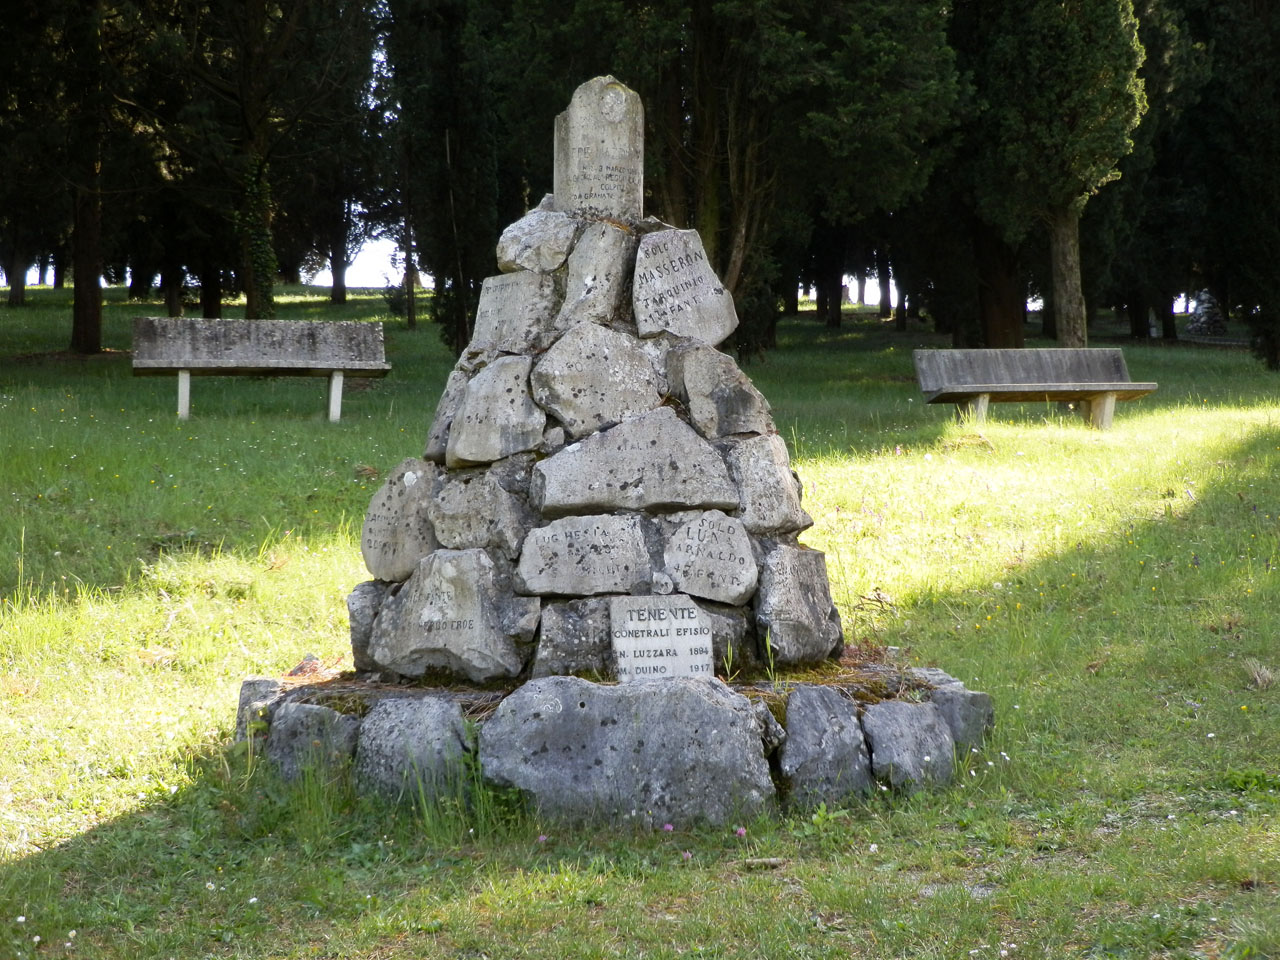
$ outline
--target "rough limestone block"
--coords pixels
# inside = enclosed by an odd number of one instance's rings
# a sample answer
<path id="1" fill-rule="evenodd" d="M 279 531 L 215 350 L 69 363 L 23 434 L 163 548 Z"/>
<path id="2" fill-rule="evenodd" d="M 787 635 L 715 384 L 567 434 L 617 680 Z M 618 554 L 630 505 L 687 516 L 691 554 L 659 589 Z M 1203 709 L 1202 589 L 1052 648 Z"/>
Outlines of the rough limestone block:
<path id="1" fill-rule="evenodd" d="M 990 695 L 982 692 L 968 690 L 963 684 L 955 683 L 939 687 L 928 694 L 929 700 L 938 708 L 950 731 L 956 748 L 963 751 L 981 747 L 987 735 L 994 726 L 994 707 Z"/>
<path id="2" fill-rule="evenodd" d="M 671 391 L 687 405 L 691 424 L 706 438 L 715 439 L 741 434 L 766 434 L 775 432 L 769 404 L 737 365 L 732 358 L 714 348 L 698 342 L 684 341 L 667 353 L 667 372 Z"/>
<path id="3" fill-rule="evenodd" d="M 602 221 L 587 226 L 569 256 L 564 300 L 554 325 L 558 329 L 568 329 L 579 323 L 609 324 L 621 320 L 631 279 L 634 254 L 638 239 L 633 232 L 618 224 Z"/>
<path id="4" fill-rule="evenodd" d="M 478 682 L 517 676 L 525 665 L 521 644 L 527 644 L 535 634 L 540 608 L 540 599 L 511 596 L 488 554 L 481 549 L 441 550 L 425 558 L 400 591 L 385 601 L 375 622 L 368 655 L 381 667 L 406 676 L 421 676 L 431 670 L 445 671 Z"/>
<path id="5" fill-rule="evenodd" d="M 438 544 L 427 511 L 432 500 L 437 471 L 436 464 L 415 458 L 407 458 L 393 470 L 371 500 L 363 525 L 361 543 L 362 554 L 367 570 L 377 579 L 387 581 L 403 581 L 412 573 L 420 559 L 437 548 Z"/>
<path id="6" fill-rule="evenodd" d="M 564 214 L 539 207 L 506 228 L 499 239 L 496 251 L 499 269 L 504 273 L 525 270 L 547 273 L 559 269 L 569 255 L 582 222 Z"/>
<path id="7" fill-rule="evenodd" d="M 473 748 L 460 708 L 455 701 L 436 696 L 387 698 L 374 704 L 361 723 L 355 754 L 354 774 L 357 786 L 363 790 L 414 801 L 458 797 L 466 793 L 465 756 Z"/>
<path id="8" fill-rule="evenodd" d="M 668 408 L 661 407 L 571 445 L 536 465 L 530 491 L 531 501 L 546 516 L 626 510 L 699 508 L 736 509 L 739 503 L 737 491 L 718 452 Z"/>
<path id="9" fill-rule="evenodd" d="M 930 702 L 883 701 L 867 707 L 863 715 L 863 727 L 871 755 L 872 771 L 876 779 L 889 782 L 892 787 L 910 792 L 928 784 L 944 785 L 952 781 L 954 766 L 953 756 L 954 744 L 947 723 L 936 705 Z"/>
<path id="10" fill-rule="evenodd" d="M 664 332 L 697 339 L 713 346 L 724 340 L 736 328 L 738 321 L 732 298 L 712 269 L 697 231 L 670 228 L 646 234 L 639 242 L 633 281 L 633 310 L 640 337 L 650 337 Z"/>
<path id="11" fill-rule="evenodd" d="M 517 557 L 525 535 L 536 519 L 518 498 L 505 490 L 491 472 L 469 472 L 450 476 L 442 483 L 428 507 L 428 514 L 440 545 L 452 549 L 481 548 L 490 547 L 512 561 Z"/>
<path id="12" fill-rule="evenodd" d="M 715 669 L 731 681 L 737 674 L 754 670 L 760 663 L 757 648 L 756 619 L 749 608 L 722 604 L 694 599 L 709 619 L 712 631 L 713 649 L 713 660 Z"/>
<path id="13" fill-rule="evenodd" d="M 556 209 L 569 213 L 608 217 L 624 220 L 640 220 L 643 215 L 643 138 L 644 120 L 643 107 L 639 95 L 610 76 L 594 78 L 576 89 L 567 110 L 556 117 L 554 132 L 554 167 L 553 184 Z"/>
<path id="14" fill-rule="evenodd" d="M 843 649 L 843 635 L 838 612 L 831 600 L 824 553 L 779 543 L 767 554 L 761 567 L 760 580 L 755 602 L 762 645 L 766 635 L 774 664 L 781 666 L 814 663 L 838 654 Z M 761 651 L 767 662 L 769 652 Z"/>
<path id="15" fill-rule="evenodd" d="M 748 530 L 755 535 L 775 537 L 800 531 L 812 526 L 813 520 L 801 506 L 799 484 L 791 470 L 785 443 L 777 434 L 770 434 L 724 443 L 725 460 L 740 493 L 741 507 L 738 515 Z"/>
<path id="16" fill-rule="evenodd" d="M 790 787 L 790 802 L 796 808 L 813 808 L 822 802 L 835 807 L 853 794 L 866 794 L 872 790 L 871 763 L 855 704 L 833 686 L 801 685 L 793 690 L 787 700 L 786 715 L 787 736 L 780 753 L 780 768 Z"/>
<path id="17" fill-rule="evenodd" d="M 525 539 L 516 572 L 518 589 L 524 593 L 543 595 L 585 596 L 608 593 L 626 593 L 637 587 L 647 587 L 653 573 L 640 518 L 632 514 L 620 516 L 604 515 L 566 517 L 530 531 Z"/>
<path id="18" fill-rule="evenodd" d="M 614 669 L 609 632 L 609 598 L 597 597 L 576 600 L 544 603 L 537 649 L 530 671 L 531 678 L 561 675 L 611 675 Z"/>
<path id="19" fill-rule="evenodd" d="M 766 756 L 771 756 L 786 742 L 787 733 L 783 725 L 779 723 L 765 702 L 761 700 L 752 700 L 752 707 L 756 717 L 761 736 L 763 746 Z"/>
<path id="20" fill-rule="evenodd" d="M 742 522 L 719 511 L 708 511 L 678 528 L 667 541 L 664 558 L 666 570 L 676 588 L 695 596 L 728 604 L 744 604 L 754 593 L 757 585 L 758 569 L 753 553 L 751 541 Z"/>
<path id="21" fill-rule="evenodd" d="M 634 337 L 591 323 L 580 323 L 564 334 L 538 361 L 531 374 L 531 386 L 534 400 L 562 423 L 571 438 L 578 438 L 659 406 L 662 399 L 657 389 L 657 376 L 652 364 Z"/>
<path id="22" fill-rule="evenodd" d="M 485 278 L 477 306 L 472 339 L 463 355 L 463 363 L 474 364 L 500 353 L 518 354 L 544 349 L 549 346 L 556 333 L 554 322 L 559 311 L 563 295 L 553 275 L 528 270 Z"/>
<path id="23" fill-rule="evenodd" d="M 358 584 L 347 598 L 353 661 L 356 670 L 362 672 L 376 671 L 378 666 L 369 655 L 368 650 L 375 619 L 392 584 L 379 580 L 372 580 Z"/>
<path id="24" fill-rule="evenodd" d="M 484 777 L 498 785 L 518 788 L 532 796 L 543 816 L 570 821 L 632 822 L 648 828 L 670 823 L 680 827 L 702 820 L 715 824 L 742 821 L 773 809 L 775 793 L 762 749 L 761 734 L 750 703 L 717 680 L 683 679 L 605 686 L 570 677 L 549 677 L 531 681 L 504 700 L 480 732 L 480 756 Z"/>
<path id="25" fill-rule="evenodd" d="M 269 722 L 269 708 L 282 689 L 281 681 L 271 678 L 247 678 L 241 683 L 236 718 L 235 741 L 239 742 L 247 739 L 254 723 Z"/>
<path id="26" fill-rule="evenodd" d="M 453 420 L 465 394 L 471 373 L 459 367 L 455 367 L 449 377 L 436 409 L 430 428 L 423 458 L 442 465 L 445 461 L 448 439 Z"/>
<path id="27" fill-rule="evenodd" d="M 529 387 L 529 375 L 533 360 L 529 357 L 500 357 L 481 370 L 471 379 L 453 420 L 446 449 L 446 464 L 451 467 L 492 462 L 520 452 L 534 449 L 541 444 L 547 415 L 533 400 Z"/>
<path id="28" fill-rule="evenodd" d="M 340 713 L 328 707 L 287 701 L 273 711 L 265 752 L 284 780 L 295 780 L 307 769 L 323 770 L 347 764 L 354 755 L 360 723 L 358 718 Z"/>

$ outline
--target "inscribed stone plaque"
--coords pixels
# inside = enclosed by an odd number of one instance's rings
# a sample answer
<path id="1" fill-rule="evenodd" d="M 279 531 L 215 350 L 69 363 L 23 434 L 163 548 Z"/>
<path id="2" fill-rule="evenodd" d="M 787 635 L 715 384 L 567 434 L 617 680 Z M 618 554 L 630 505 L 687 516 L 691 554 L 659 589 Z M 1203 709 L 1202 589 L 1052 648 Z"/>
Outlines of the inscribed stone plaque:
<path id="1" fill-rule="evenodd" d="M 681 526 L 668 541 L 665 552 L 666 571 L 671 577 L 676 588 L 697 596 L 730 604 L 742 604 L 754 594 L 759 570 L 752 554 L 750 538 L 740 520 L 728 517 L 720 511 L 709 511 L 701 516 Z"/>
<path id="2" fill-rule="evenodd" d="M 557 210 L 570 213 L 638 220 L 643 217 L 643 108 L 639 96 L 611 76 L 594 78 L 576 89 L 568 109 L 556 118 L 554 146 L 554 193 Z"/>
<path id="3" fill-rule="evenodd" d="M 435 550 L 438 544 L 429 517 L 429 507 L 433 495 L 437 469 L 435 464 L 409 457 L 392 471 L 383 485 L 371 500 L 362 528 L 361 551 L 367 568 L 374 577 L 383 581 L 404 581 L 412 574 L 421 558 Z"/>
<path id="4" fill-rule="evenodd" d="M 610 602 L 610 630 L 619 682 L 629 682 L 648 679 L 669 679 L 679 677 L 710 677 L 714 674 L 712 656 L 712 626 L 709 618 L 687 595 L 674 594 L 667 596 L 614 597 Z"/>
<path id="5" fill-rule="evenodd" d="M 530 531 L 525 539 L 517 570 L 524 592 L 535 594 L 584 596 L 605 593 L 627 592 L 640 582 L 647 586 L 652 576 L 652 569 L 639 517 L 635 515 L 615 516 L 602 515 L 564 518 Z"/>
<path id="6" fill-rule="evenodd" d="M 653 365 L 633 336 L 584 321 L 565 333 L 538 361 L 531 374 L 531 386 L 536 402 L 555 416 L 565 427 L 570 436 L 576 438 L 619 422 L 628 416 L 653 409 L 662 402 Z"/>
<path id="7" fill-rule="evenodd" d="M 551 275 L 528 270 L 488 277 L 484 280 L 476 312 L 473 336 L 463 359 L 488 356 L 496 352 L 521 353 L 535 349 L 545 349 L 554 337 L 554 322 L 559 310 L 561 299 Z"/>
<path id="8" fill-rule="evenodd" d="M 439 550 L 423 559 L 402 590 L 385 600 L 375 621 L 368 654 L 381 667 L 408 676 L 421 676 L 429 670 L 445 670 L 478 682 L 519 675 L 525 663 L 518 645 L 531 641 L 539 621 L 540 599 L 511 596 L 504 588 L 495 565 L 483 549 Z"/>
<path id="9" fill-rule="evenodd" d="M 739 505 L 738 493 L 719 454 L 669 407 L 660 407 L 566 447 L 535 466 L 530 489 L 531 500 L 547 516 L 657 507 L 666 509 L 699 508 L 736 509 Z"/>
<path id="10" fill-rule="evenodd" d="M 449 467 L 492 462 L 536 447 L 541 443 L 546 422 L 545 412 L 533 402 L 529 386 L 529 376 L 533 358 L 504 356 L 485 367 L 472 378 L 455 413 L 447 441 L 445 459 Z"/>
<path id="11" fill-rule="evenodd" d="M 697 231 L 672 228 L 647 234 L 641 240 L 638 248 L 633 283 L 633 307 L 638 330 L 642 337 L 654 336 L 665 331 L 681 336 L 695 338 L 713 346 L 721 342 L 736 328 L 738 321 L 732 298 L 712 269 Z"/>

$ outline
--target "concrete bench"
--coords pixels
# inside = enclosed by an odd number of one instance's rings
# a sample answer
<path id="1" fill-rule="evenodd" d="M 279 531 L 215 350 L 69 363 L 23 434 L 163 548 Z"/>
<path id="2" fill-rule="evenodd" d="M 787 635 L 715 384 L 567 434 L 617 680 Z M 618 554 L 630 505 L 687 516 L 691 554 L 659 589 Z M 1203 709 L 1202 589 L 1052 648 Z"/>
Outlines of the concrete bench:
<path id="1" fill-rule="evenodd" d="M 917 350 L 912 353 L 918 380 L 927 403 L 955 403 L 959 414 L 984 420 L 989 402 L 1074 401 L 1080 403 L 1080 411 L 1096 428 L 1105 429 L 1111 425 L 1116 400 L 1133 400 L 1156 390 L 1157 383 L 1132 383 L 1120 348 L 1042 348 L 1038 349 L 979 349 Z"/>
<path id="2" fill-rule="evenodd" d="M 343 376 L 382 377 L 391 369 L 385 361 L 382 324 L 353 321 L 265 321 L 140 317 L 134 320 L 132 366 L 134 375 L 178 374 L 178 418 L 188 419 L 190 412 L 190 376 L 279 375 L 324 376 L 329 377 L 329 421 L 340 420 Z"/>

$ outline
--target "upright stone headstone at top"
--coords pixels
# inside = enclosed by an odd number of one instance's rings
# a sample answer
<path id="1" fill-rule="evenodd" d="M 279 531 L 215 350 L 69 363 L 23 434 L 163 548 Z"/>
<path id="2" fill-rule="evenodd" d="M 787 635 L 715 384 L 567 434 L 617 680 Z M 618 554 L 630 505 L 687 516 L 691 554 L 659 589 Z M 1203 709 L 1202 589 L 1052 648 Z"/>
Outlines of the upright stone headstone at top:
<path id="1" fill-rule="evenodd" d="M 555 139 L 554 195 L 557 210 L 567 213 L 637 221 L 643 217 L 643 108 L 638 95 L 610 76 L 594 78 L 576 89 L 568 109 L 555 118 Z"/>

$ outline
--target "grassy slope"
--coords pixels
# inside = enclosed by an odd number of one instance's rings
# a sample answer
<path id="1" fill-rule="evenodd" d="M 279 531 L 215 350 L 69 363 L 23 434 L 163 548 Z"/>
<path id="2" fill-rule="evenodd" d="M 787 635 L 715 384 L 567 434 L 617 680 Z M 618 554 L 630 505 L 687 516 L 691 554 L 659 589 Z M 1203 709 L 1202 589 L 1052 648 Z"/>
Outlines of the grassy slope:
<path id="1" fill-rule="evenodd" d="M 197 379 L 192 421 L 177 423 L 172 378 L 132 379 L 126 358 L 7 357 L 0 366 L 0 493 L 10 506 L 0 517 L 0 737 L 0 954 L 121 957 L 703 956 L 930 957 L 980 956 L 1280 956 L 1277 688 L 1262 689 L 1265 668 L 1280 669 L 1276 648 L 1280 430 L 1273 380 L 1242 352 L 1126 347 L 1133 378 L 1161 382 L 1158 394 L 1118 409 L 1114 430 L 1097 434 L 1049 407 L 999 407 L 980 430 L 919 403 L 909 352 L 931 338 L 862 321 L 834 334 L 802 320 L 783 325 L 784 348 L 750 367 L 793 450 L 816 524 L 805 540 L 825 550 L 849 639 L 902 646 L 915 661 L 937 664 L 996 697 L 999 729 L 956 788 L 937 796 L 873 801 L 775 824 L 745 824 L 746 836 L 687 827 L 641 837 L 559 830 L 502 807 L 482 818 L 420 817 L 371 808 L 324 784 L 285 794 L 227 742 L 240 678 L 284 671 L 308 652 L 347 664 L 344 596 L 363 577 L 355 538 L 375 478 L 419 449 L 449 364 L 433 331 L 387 327 L 392 377 L 347 395 L 341 424 L 325 423 L 323 380 Z M 63 347 L 66 312 L 54 293 L 36 291 L 36 308 L 0 311 L 0 354 L 35 354 Z M 106 344 L 127 348 L 129 305 L 110 304 Z M 296 300 L 286 315 L 335 315 L 317 301 Z M 369 298 L 340 311 L 343 317 L 376 316 L 382 304 Z M 782 858 L 779 869 L 752 869 L 759 857 Z"/>

